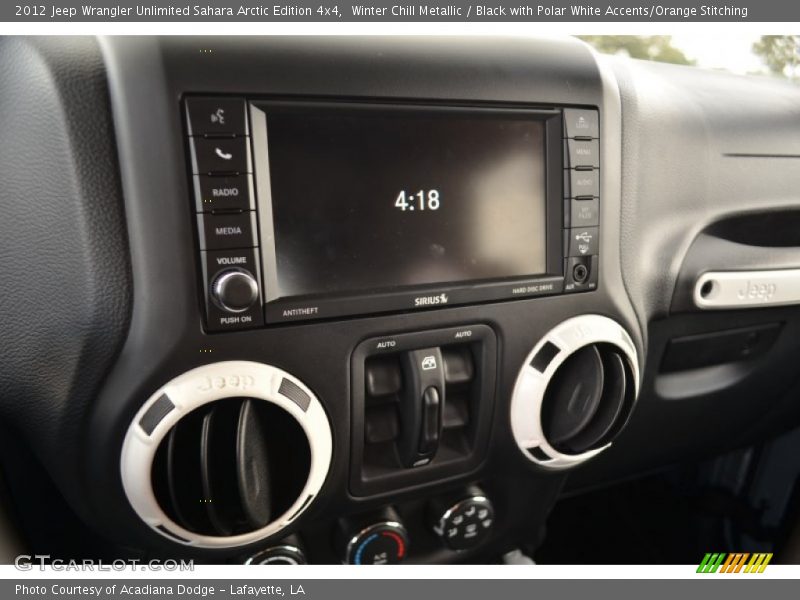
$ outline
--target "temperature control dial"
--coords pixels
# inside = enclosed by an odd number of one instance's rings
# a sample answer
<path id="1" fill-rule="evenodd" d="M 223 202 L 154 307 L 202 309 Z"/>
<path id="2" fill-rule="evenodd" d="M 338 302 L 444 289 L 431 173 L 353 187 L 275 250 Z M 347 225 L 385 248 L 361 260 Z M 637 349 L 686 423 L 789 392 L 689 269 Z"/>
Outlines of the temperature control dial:
<path id="1" fill-rule="evenodd" d="M 398 521 L 387 520 L 374 523 L 352 534 L 348 539 L 345 550 L 345 562 L 349 564 L 365 565 L 370 564 L 397 564 L 405 558 L 408 545 L 408 535 L 404 526 Z"/>
<path id="2" fill-rule="evenodd" d="M 431 511 L 434 531 L 449 549 L 459 551 L 470 549 L 478 546 L 488 538 L 494 522 L 494 510 L 491 502 L 478 490 L 472 490 L 462 496 L 443 500 L 434 501 Z"/>
<path id="3" fill-rule="evenodd" d="M 211 286 L 211 295 L 214 301 L 219 307 L 228 312 L 235 313 L 245 312 L 255 303 L 259 296 L 259 288 L 257 280 L 250 272 L 239 269 L 226 269 L 215 278 Z"/>

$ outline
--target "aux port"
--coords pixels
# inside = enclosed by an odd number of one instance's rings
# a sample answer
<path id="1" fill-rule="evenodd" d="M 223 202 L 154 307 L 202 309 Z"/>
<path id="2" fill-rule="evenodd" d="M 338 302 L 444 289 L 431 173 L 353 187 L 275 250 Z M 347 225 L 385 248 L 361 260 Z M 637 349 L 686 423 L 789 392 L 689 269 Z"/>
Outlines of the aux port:
<path id="1" fill-rule="evenodd" d="M 578 284 L 582 284 L 586 282 L 589 276 L 589 270 L 587 266 L 581 263 L 579 263 L 574 266 L 572 276 L 574 282 Z"/>

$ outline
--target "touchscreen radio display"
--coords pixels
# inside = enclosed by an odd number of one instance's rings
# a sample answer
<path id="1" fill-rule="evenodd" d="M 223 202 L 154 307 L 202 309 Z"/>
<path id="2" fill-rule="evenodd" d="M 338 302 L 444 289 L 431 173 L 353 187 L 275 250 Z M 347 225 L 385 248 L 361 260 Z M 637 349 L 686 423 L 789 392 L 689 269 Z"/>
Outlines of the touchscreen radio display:
<path id="1" fill-rule="evenodd" d="M 428 285 L 488 281 L 542 274 L 546 269 L 546 237 L 545 122 L 523 112 L 483 111 L 391 107 L 343 108 L 326 105 L 303 107 L 264 106 L 270 190 L 259 189 L 259 197 L 270 196 L 277 289 L 267 289 L 267 300 L 298 296 L 358 293 Z"/>

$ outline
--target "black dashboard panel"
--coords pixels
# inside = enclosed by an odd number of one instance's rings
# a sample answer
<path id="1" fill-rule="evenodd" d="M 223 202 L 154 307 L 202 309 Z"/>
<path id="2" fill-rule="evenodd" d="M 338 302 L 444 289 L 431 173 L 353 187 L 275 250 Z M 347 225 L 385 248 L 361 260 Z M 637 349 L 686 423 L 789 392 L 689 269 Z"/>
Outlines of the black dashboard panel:
<path id="1" fill-rule="evenodd" d="M 3 210 L 45 198 L 41 211 L 15 211 L 4 245 L 0 274 L 22 290 L 15 264 L 36 273 L 36 303 L 0 303 L 14 317 L 0 324 L 13 359 L 0 367 L 0 420 L 19 431 L 78 515 L 119 552 L 191 557 L 210 562 L 239 562 L 277 543 L 301 548 L 310 562 L 482 562 L 519 546 L 536 548 L 551 509 L 561 496 L 752 442 L 799 423 L 793 363 L 800 320 L 792 307 L 715 312 L 699 310 L 690 297 L 696 278 L 709 269 L 752 267 L 776 258 L 791 268 L 797 243 L 765 213 L 788 219 L 796 206 L 799 92 L 791 85 L 599 56 L 578 40 L 496 38 L 170 38 L 111 37 L 94 40 L 2 40 L 0 105 L 33 106 L 32 93 L 44 98 L 35 115 L 22 110 L 28 141 L 59 153 L 46 159 L 64 169 L 42 180 L 3 155 Z M 305 321 L 264 319 L 260 301 L 273 274 L 255 247 L 274 233 L 264 222 L 264 176 L 246 162 L 228 170 L 228 157 L 241 151 L 257 161 L 253 106 L 292 105 L 403 106 L 534 112 L 560 119 L 569 114 L 598 115 L 597 130 L 578 135 L 566 128 L 549 155 L 547 178 L 559 191 L 547 203 L 547 271 L 568 287 L 582 267 L 593 273 L 596 285 L 557 295 L 488 296 L 456 303 L 440 301 L 443 289 L 426 290 L 421 305 L 368 311 L 380 294 L 363 292 L 360 306 Z M 208 288 L 220 282 L 213 260 L 256 275 L 257 303 L 245 304 L 255 319 L 234 328 L 208 326 L 231 305 L 212 304 Z M 185 108 L 210 98 L 253 102 L 228 129 L 198 130 Z M 570 256 L 575 242 L 564 218 L 579 219 L 584 206 L 596 207 L 601 236 L 582 238 L 590 257 Z M 237 228 L 242 213 L 252 229 L 247 248 L 206 251 L 211 236 Z M 243 199 L 213 215 L 201 199 L 221 181 Z M 42 88 L 26 86 L 14 63 L 41 74 Z M 579 145 L 599 161 L 587 169 L 573 168 Z M 45 355 L 51 372 L 33 381 L 25 377 Z M 248 478 L 243 463 L 270 485 L 269 499 Z M 750 235 L 737 219 L 755 215 L 762 233 Z M 577 381 L 585 400 L 583 412 L 569 409 Z M 24 133 L 3 119 L 3 139 L 21 140 Z M 217 158 L 199 168 L 197 148 L 214 151 Z M 66 213 L 56 209 L 62 191 L 69 190 Z M 765 230 L 789 237 L 772 245 Z M 51 323 L 29 331 L 27 321 Z M 589 191 L 566 193 L 567 183 Z M 44 117 L 49 131 L 34 127 Z"/>
<path id="2" fill-rule="evenodd" d="M 98 436 L 90 443 L 119 448 L 120 436 L 145 398 L 172 376 L 212 360 L 258 360 L 297 375 L 322 401 L 333 429 L 333 458 L 326 482 L 299 528 L 301 535 L 331 537 L 336 522 L 329 515 L 364 515 L 391 505 L 400 508 L 417 550 L 409 560 L 465 560 L 470 555 L 441 552 L 426 525 L 425 508 L 430 499 L 478 482 L 498 505 L 494 545 L 512 544 L 511 531 L 537 532 L 545 513 L 521 508 L 556 494 L 563 478 L 559 472 L 537 472 L 520 456 L 509 434 L 508 401 L 518 370 L 538 338 L 563 319 L 587 312 L 609 315 L 626 324 L 635 340 L 638 330 L 622 286 L 615 248 L 618 191 L 619 112 L 614 89 L 606 90 L 594 57 L 582 44 L 511 40 L 499 45 L 488 40 L 425 41 L 425 50 L 395 39 L 338 40 L 298 39 L 214 40 L 214 52 L 207 55 L 196 51 L 208 40 L 111 38 L 101 41 L 109 72 L 130 225 L 133 271 L 135 308 L 128 343 L 96 405 L 91 429 Z M 581 294 L 297 325 L 285 325 L 206 336 L 197 292 L 201 287 L 192 228 L 192 191 L 187 183 L 180 103 L 186 94 L 225 94 L 248 96 L 379 101 L 538 107 L 571 106 L 601 107 L 604 150 L 601 219 L 605 225 L 600 270 L 603 278 L 597 291 Z M 352 386 L 350 355 L 364 339 L 468 326 L 479 323 L 487 325 L 498 339 L 496 388 L 480 400 L 491 405 L 490 445 L 479 460 L 432 483 L 424 478 L 373 496 L 355 497 L 349 488 Z M 92 471 L 105 482 L 104 505 L 118 507 L 105 526 L 155 544 L 159 537 L 148 533 L 130 510 L 120 487 L 118 453 L 93 456 Z M 331 544 L 309 544 L 322 561 L 336 560 Z M 521 495 L 515 483 L 522 473 L 531 491 Z"/>
<path id="3" fill-rule="evenodd" d="M 84 37 L 64 38 L 0 38 L 0 77 L 2 81 L 0 135 L 4 141 L 0 150 L 0 204 L 3 213 L 0 270 L 5 289 L 0 296 L 3 348 L 0 364 L 1 421 L 25 435 L 62 489 L 77 500 L 83 493 L 84 473 L 76 468 L 83 460 L 82 436 L 86 414 L 125 339 L 131 316 L 131 273 L 117 153 L 105 69 L 97 40 Z"/>

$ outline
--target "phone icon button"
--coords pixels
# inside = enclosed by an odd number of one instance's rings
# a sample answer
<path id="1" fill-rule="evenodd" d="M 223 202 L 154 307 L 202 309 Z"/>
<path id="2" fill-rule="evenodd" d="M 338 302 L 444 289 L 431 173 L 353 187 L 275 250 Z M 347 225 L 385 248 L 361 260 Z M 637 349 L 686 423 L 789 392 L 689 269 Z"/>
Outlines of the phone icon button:
<path id="1" fill-rule="evenodd" d="M 248 147 L 248 138 L 242 136 L 229 138 L 197 137 L 191 138 L 194 174 L 204 175 L 217 174 L 242 174 L 250 172 L 250 165 Z"/>
<path id="2" fill-rule="evenodd" d="M 227 153 L 218 147 L 215 147 L 215 154 L 220 158 L 227 161 L 231 160 L 233 158 L 233 154 L 229 152 Z"/>

